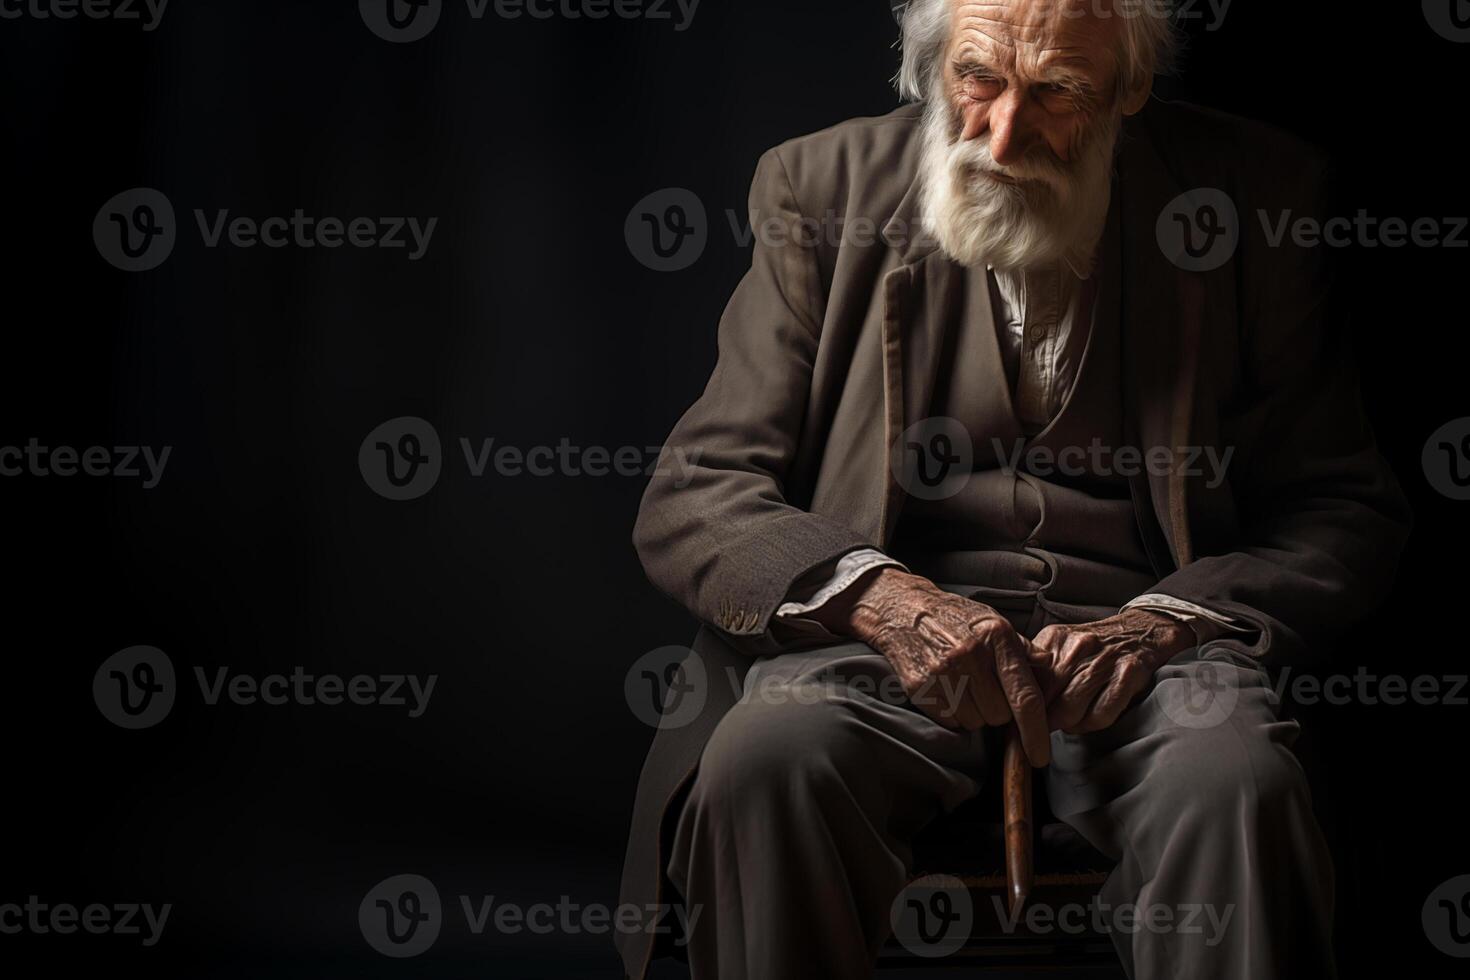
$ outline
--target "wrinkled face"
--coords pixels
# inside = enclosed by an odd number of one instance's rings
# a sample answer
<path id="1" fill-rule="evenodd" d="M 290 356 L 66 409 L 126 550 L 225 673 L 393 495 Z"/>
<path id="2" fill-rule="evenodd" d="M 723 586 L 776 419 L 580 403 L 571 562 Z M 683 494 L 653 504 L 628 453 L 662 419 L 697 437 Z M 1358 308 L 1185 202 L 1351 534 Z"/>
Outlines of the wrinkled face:
<path id="1" fill-rule="evenodd" d="M 1063 260 L 1081 275 L 1090 265 L 1109 203 L 1113 155 L 1123 114 L 1139 109 L 1148 92 L 1119 97 L 1117 84 L 1122 20 L 1110 14 L 1112 0 L 952 0 L 950 34 L 933 79 L 924 120 L 924 223 L 951 257 L 966 265 L 983 261 L 999 268 L 1023 268 Z"/>
<path id="2" fill-rule="evenodd" d="M 954 0 L 951 35 L 942 62 L 946 95 L 958 119 L 960 140 L 987 139 L 993 161 L 1005 168 L 1032 157 L 1065 165 L 1075 160 L 1100 113 L 1114 110 L 1121 19 L 1111 15 L 1111 3 L 1094 0 Z"/>

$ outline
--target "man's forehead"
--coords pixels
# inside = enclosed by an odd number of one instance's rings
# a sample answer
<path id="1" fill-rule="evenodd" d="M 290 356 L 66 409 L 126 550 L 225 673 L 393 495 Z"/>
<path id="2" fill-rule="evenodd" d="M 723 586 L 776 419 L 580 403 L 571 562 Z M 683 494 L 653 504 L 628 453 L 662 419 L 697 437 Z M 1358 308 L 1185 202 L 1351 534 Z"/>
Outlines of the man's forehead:
<path id="1" fill-rule="evenodd" d="M 1121 18 L 1114 14 L 1112 0 L 951 0 L 954 6 L 954 40 L 960 45 L 1023 47 L 1085 56 L 1111 50 Z"/>

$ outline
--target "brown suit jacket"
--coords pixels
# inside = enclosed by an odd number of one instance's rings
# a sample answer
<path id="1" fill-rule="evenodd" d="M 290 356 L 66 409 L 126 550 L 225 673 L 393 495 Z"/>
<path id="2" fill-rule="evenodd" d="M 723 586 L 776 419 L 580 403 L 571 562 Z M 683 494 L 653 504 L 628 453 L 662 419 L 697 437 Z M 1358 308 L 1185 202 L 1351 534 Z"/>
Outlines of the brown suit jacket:
<path id="1" fill-rule="evenodd" d="M 856 548 L 888 544 L 905 497 L 890 463 L 904 429 L 925 418 L 949 331 L 993 328 L 984 270 L 959 267 L 917 233 L 918 106 L 853 121 L 770 149 L 759 162 L 750 197 L 753 225 L 776 219 L 793 230 L 786 243 L 756 240 L 752 264 L 721 318 L 718 363 L 703 395 L 678 422 L 667 444 L 699 457 L 683 487 L 674 474 L 654 478 L 642 502 L 633 540 L 651 581 L 706 624 L 694 646 L 708 699 L 695 722 L 660 732 L 645 766 L 624 873 L 624 900 L 647 905 L 663 894 L 659 827 L 712 730 L 735 700 L 748 658 L 811 639 L 774 620 L 776 610 L 801 576 Z M 1264 223 L 1323 213 L 1325 163 L 1315 150 L 1267 126 L 1181 104 L 1155 102 L 1124 124 L 1112 203 L 1120 234 L 1117 299 L 1123 340 L 1125 438 L 1131 447 L 1233 447 L 1227 481 L 1214 488 L 1182 471 L 1132 478 L 1134 507 L 1159 579 L 1154 590 L 1231 614 L 1260 631 L 1249 652 L 1272 660 L 1295 659 L 1374 606 L 1386 592 L 1410 523 L 1406 503 L 1377 451 L 1361 409 L 1347 328 L 1329 314 L 1324 249 L 1270 242 Z M 1240 242 L 1229 262 L 1212 272 L 1187 272 L 1169 262 L 1155 231 L 1169 201 L 1199 187 L 1227 192 L 1240 215 Z M 629 976 L 641 977 L 652 943 L 642 935 L 619 937 Z M 802 220 L 847 224 L 849 241 L 800 239 Z M 865 219 L 883 233 L 860 243 Z"/>

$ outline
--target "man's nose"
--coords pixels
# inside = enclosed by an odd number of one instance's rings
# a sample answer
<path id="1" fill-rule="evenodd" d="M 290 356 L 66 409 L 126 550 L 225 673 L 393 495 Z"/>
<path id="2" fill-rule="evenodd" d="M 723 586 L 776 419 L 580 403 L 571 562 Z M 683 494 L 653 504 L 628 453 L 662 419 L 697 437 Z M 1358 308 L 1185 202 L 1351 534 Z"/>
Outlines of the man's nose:
<path id="1" fill-rule="evenodd" d="M 1005 166 L 1015 164 L 1022 159 L 1038 137 L 1037 131 L 1031 119 L 1031 107 L 1018 87 L 1010 87 L 989 106 L 990 153 L 996 163 Z"/>

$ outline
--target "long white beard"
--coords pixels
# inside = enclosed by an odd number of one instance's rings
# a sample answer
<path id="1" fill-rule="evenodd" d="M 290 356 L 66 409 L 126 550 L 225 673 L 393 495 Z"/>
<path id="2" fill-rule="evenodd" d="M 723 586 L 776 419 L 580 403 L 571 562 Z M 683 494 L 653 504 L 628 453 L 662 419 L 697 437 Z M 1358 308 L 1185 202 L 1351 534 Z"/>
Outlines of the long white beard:
<path id="1" fill-rule="evenodd" d="M 1002 269 L 1027 268 L 1063 260 L 1079 273 L 1088 272 L 1108 212 L 1114 156 L 1121 124 L 1120 115 L 1111 111 L 1085 135 L 1074 162 L 1063 166 L 1042 148 L 1015 166 L 998 166 L 991 155 L 988 136 L 964 142 L 958 139 L 959 120 L 938 87 L 929 99 L 922 122 L 921 213 L 924 226 L 948 256 L 964 265 L 989 264 Z M 984 170 L 995 171 L 1024 181 L 1013 186 L 982 175 Z"/>

